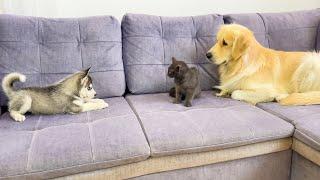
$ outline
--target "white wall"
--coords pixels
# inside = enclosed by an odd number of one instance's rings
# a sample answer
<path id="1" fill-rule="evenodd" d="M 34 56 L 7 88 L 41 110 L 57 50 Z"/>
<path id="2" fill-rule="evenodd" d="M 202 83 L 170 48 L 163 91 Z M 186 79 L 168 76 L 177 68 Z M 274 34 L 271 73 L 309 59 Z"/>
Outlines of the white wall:
<path id="1" fill-rule="evenodd" d="M 197 15 L 215 13 L 219 13 L 223 14 L 230 13 L 257 12 L 275 12 L 299 10 L 320 8 L 320 0 L 0 0 L 0 11 L 3 13 L 50 17 L 75 17 L 101 15 L 112 15 L 120 19 L 126 13 L 139 13 L 160 15 L 167 16 L 180 16 Z"/>

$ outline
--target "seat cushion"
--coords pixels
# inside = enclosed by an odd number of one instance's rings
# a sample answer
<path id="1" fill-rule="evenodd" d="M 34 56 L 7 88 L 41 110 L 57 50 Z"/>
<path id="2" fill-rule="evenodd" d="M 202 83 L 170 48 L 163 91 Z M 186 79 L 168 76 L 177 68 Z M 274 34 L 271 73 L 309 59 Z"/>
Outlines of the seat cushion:
<path id="1" fill-rule="evenodd" d="M 188 108 L 180 104 L 175 104 L 171 103 L 172 99 L 165 93 L 158 94 L 136 95 L 130 95 L 126 97 L 129 102 L 140 119 L 151 148 L 151 156 L 157 156 L 204 151 L 221 149 L 238 146 L 281 138 L 288 137 L 292 135 L 294 129 L 292 125 L 277 117 L 258 108 L 251 105 L 229 99 L 222 98 L 218 98 L 212 95 L 212 92 L 207 91 L 203 93 L 200 99 L 195 99 L 192 107 Z"/>
<path id="2" fill-rule="evenodd" d="M 28 115 L 26 120 L 22 123 L 15 122 L 9 117 L 8 113 L 3 114 L 0 119 L 0 178 L 7 177 L 22 177 L 32 179 L 44 179 L 62 176 L 114 166 L 144 160 L 149 156 L 149 147 L 141 127 L 135 115 L 123 97 L 105 99 L 109 104 L 108 108 L 101 110 L 88 112 L 75 115 L 60 115 L 44 116 Z"/>
<path id="3" fill-rule="evenodd" d="M 320 151 L 320 106 L 316 105 L 304 106 L 282 106 L 276 103 L 264 103 L 257 105 L 267 111 L 291 123 L 295 126 L 295 130 L 294 137 L 314 148 Z"/>
<path id="4" fill-rule="evenodd" d="M 68 75 L 80 70 L 91 66 L 91 74 L 98 97 L 104 98 L 123 95 L 125 88 L 125 81 L 122 55 L 121 30 L 119 22 L 113 16 L 104 16 L 80 18 L 72 18 L 58 19 L 48 18 L 30 17 L 2 14 L 0 17 L 0 80 L 7 74 L 13 72 L 19 72 L 27 75 L 27 80 L 22 86 L 42 86 L 53 83 Z M 0 106 L 6 105 L 7 100 L 0 87 Z"/>
<path id="5" fill-rule="evenodd" d="M 222 16 L 213 14 L 209 15 L 189 17 L 165 17 L 136 14 L 127 14 L 123 17 L 122 24 L 123 52 L 123 57 L 128 87 L 129 91 L 134 94 L 165 92 L 169 90 L 173 85 L 173 79 L 167 78 L 167 70 L 173 56 L 180 60 L 184 61 L 189 65 L 197 68 L 200 73 L 201 89 L 210 90 L 217 80 L 216 66 L 211 63 L 209 63 L 205 55 L 208 50 L 214 45 L 218 29 L 223 22 Z"/>

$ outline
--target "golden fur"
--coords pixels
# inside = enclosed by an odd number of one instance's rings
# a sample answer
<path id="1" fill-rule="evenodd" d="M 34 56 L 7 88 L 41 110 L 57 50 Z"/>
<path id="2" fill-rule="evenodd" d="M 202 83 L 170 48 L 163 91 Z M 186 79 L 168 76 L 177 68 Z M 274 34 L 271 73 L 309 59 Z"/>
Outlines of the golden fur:
<path id="1" fill-rule="evenodd" d="M 209 59 L 219 66 L 220 81 L 221 85 L 217 87 L 222 91 L 216 96 L 223 96 L 230 95 L 234 99 L 245 101 L 254 104 L 261 102 L 268 102 L 276 100 L 283 105 L 301 105 L 320 104 L 320 54 L 309 52 L 290 52 L 278 51 L 267 48 L 258 43 L 253 34 L 249 29 L 243 26 L 235 24 L 223 25 L 220 29 L 217 35 L 217 43 L 207 52 L 214 57 Z"/>

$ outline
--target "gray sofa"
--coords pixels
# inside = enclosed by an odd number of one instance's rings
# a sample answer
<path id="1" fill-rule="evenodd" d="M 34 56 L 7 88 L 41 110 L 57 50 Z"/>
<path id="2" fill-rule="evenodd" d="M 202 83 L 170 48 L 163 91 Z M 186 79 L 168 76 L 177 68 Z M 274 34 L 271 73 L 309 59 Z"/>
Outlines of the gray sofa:
<path id="1" fill-rule="evenodd" d="M 259 104 L 255 106 L 241 102 L 213 96 L 211 89 L 218 81 L 216 66 L 206 60 L 205 53 L 215 42 L 215 36 L 220 25 L 232 22 L 242 24 L 253 30 L 257 38 L 264 46 L 281 50 L 294 50 L 313 51 L 316 47 L 316 28 L 320 22 L 320 9 L 286 13 L 239 14 L 223 15 L 216 14 L 191 17 L 164 17 L 135 14 L 124 15 L 121 25 L 114 17 L 106 16 L 71 19 L 53 19 L 7 15 L 0 15 L 0 79 L 8 73 L 16 71 L 26 74 L 27 82 L 17 86 L 46 85 L 88 66 L 92 66 L 91 74 L 99 98 L 103 98 L 110 106 L 106 109 L 74 115 L 56 115 L 52 116 L 28 115 L 25 122 L 18 123 L 11 120 L 5 108 L 7 100 L 0 90 L 0 103 L 2 112 L 0 120 L 0 179 L 45 179 L 50 178 L 73 179 L 189 179 L 286 180 L 320 180 L 320 106 L 283 107 L 273 103 Z M 165 75 L 172 56 L 182 59 L 199 70 L 203 95 L 189 108 L 172 103 L 167 92 L 174 82 Z"/>

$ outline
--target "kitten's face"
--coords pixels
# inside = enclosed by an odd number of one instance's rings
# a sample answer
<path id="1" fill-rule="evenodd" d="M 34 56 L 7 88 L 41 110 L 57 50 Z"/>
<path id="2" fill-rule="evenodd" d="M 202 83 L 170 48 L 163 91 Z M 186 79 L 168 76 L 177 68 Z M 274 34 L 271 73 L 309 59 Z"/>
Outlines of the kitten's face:
<path id="1" fill-rule="evenodd" d="M 186 64 L 182 61 L 177 61 L 173 56 L 172 60 L 172 64 L 169 66 L 167 75 L 171 78 L 173 78 L 180 75 L 180 76 L 184 74 L 186 73 L 184 72 L 186 72 L 188 68 Z"/>

